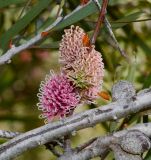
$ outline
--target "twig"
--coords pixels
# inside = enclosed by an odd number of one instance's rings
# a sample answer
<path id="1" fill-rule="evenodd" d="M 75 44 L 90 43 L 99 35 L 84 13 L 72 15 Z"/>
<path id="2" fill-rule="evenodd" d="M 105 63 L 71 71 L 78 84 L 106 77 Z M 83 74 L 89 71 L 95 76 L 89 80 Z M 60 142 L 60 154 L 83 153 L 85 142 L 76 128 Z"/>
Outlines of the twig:
<path id="1" fill-rule="evenodd" d="M 90 159 L 99 156 L 101 156 L 102 159 L 103 158 L 102 155 L 106 154 L 111 144 L 117 143 L 116 142 L 119 138 L 124 136 L 125 135 L 130 131 L 136 131 L 136 130 L 141 132 L 145 134 L 146 136 L 151 137 L 151 123 L 147 123 L 145 124 L 141 124 L 135 125 L 135 126 L 128 129 L 122 131 L 116 132 L 113 134 L 101 137 L 99 137 L 91 144 L 86 148 L 77 153 L 75 150 L 74 154 L 66 156 L 63 155 L 63 156 L 58 159 L 59 160 L 85 160 Z"/>
<path id="2" fill-rule="evenodd" d="M 108 148 L 101 154 L 100 158 L 101 156 L 101 160 L 105 160 L 105 159 L 109 153 L 110 150 Z"/>
<path id="3" fill-rule="evenodd" d="M 17 47 L 14 46 L 5 53 L 4 55 L 0 56 L 0 65 L 2 64 L 9 63 L 12 57 L 25 49 L 26 49 L 33 45 L 44 38 L 45 37 L 40 34 L 42 33 L 37 34 L 35 37 L 34 37 L 28 41 L 24 44 L 21 45 Z M 49 31 L 57 25 L 62 19 L 62 17 L 58 17 L 55 22 L 45 29 L 44 32 L 48 32 Z"/>
<path id="4" fill-rule="evenodd" d="M 120 46 L 112 30 L 111 24 L 110 23 L 106 17 L 105 18 L 104 20 L 105 26 L 109 34 L 114 42 L 116 47 L 119 51 L 122 56 L 124 56 L 129 62 L 129 60 L 126 53 Z M 102 8 L 98 1 L 97 0 L 93 0 L 93 1 L 98 8 L 100 12 L 102 9 Z"/>
<path id="5" fill-rule="evenodd" d="M 71 134 L 68 134 L 64 136 L 64 150 L 67 154 L 71 154 L 69 153 L 72 152 L 71 142 L 70 137 L 71 139 Z M 71 110 L 69 114 L 66 116 L 69 117 L 73 115 L 73 111 L 75 110 Z"/>
<path id="6" fill-rule="evenodd" d="M 96 40 L 97 37 L 101 26 L 104 21 L 105 16 L 106 12 L 107 4 L 108 4 L 108 0 L 103 0 L 101 10 L 100 8 L 100 13 L 98 19 L 95 29 L 95 30 L 92 37 L 91 42 L 93 44 L 95 44 Z"/>
<path id="7" fill-rule="evenodd" d="M 9 139 L 13 138 L 21 134 L 22 133 L 16 132 L 7 131 L 3 130 L 0 130 L 0 138 L 4 138 Z"/>
<path id="8" fill-rule="evenodd" d="M 64 138 L 64 151 L 68 153 L 72 151 L 71 144 L 70 135 L 66 135 Z"/>
<path id="9" fill-rule="evenodd" d="M 39 128 L 30 131 L 16 137 L 8 142 L 5 143 L 0 146 L 0 159 L 2 160 L 6 160 L 14 158 L 24 152 L 28 149 L 36 147 L 40 145 L 47 144 L 45 143 L 50 142 L 53 140 L 66 135 L 73 132 L 74 131 L 93 126 L 98 123 L 106 121 L 111 120 L 119 119 L 127 116 L 130 114 L 139 112 L 144 110 L 148 110 L 151 109 L 151 91 L 149 90 L 143 94 L 139 94 L 135 99 L 128 99 L 130 100 L 125 99 L 115 102 L 111 103 L 107 105 L 103 106 L 83 112 L 76 115 L 74 115 L 68 118 L 62 119 L 63 120 L 57 122 L 53 122 Z M 151 125 L 145 126 L 144 124 L 144 128 L 142 127 L 143 131 L 146 134 L 150 134 L 150 131 Z"/>
<path id="10" fill-rule="evenodd" d="M 86 142 L 83 144 L 79 146 L 74 149 L 76 152 L 79 152 L 89 146 L 95 141 L 96 141 L 97 137 L 96 137 L 92 139 L 91 139 L 87 142 Z"/>
<path id="11" fill-rule="evenodd" d="M 51 143 L 47 143 L 45 144 L 46 148 L 46 149 L 50 150 L 55 156 L 60 157 L 62 154 L 55 149 L 55 146 L 51 145 Z"/>

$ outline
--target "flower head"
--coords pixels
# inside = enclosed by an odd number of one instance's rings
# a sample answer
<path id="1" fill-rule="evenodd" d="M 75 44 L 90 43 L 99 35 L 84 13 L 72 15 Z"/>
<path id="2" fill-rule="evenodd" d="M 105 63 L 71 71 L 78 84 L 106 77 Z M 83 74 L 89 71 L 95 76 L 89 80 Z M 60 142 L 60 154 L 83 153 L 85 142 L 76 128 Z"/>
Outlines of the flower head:
<path id="1" fill-rule="evenodd" d="M 80 82 L 86 85 L 91 86 L 101 85 L 104 73 L 104 65 L 102 61 L 101 54 L 95 50 L 93 46 L 92 46 L 91 50 L 83 48 L 81 51 L 81 53 L 76 60 L 71 63 L 66 63 L 68 64 L 63 65 L 63 70 L 68 76 L 70 78 L 74 81 L 78 80 L 77 85 L 78 87 L 78 84 L 80 88 L 82 88 L 82 86 L 80 87 Z"/>
<path id="2" fill-rule="evenodd" d="M 60 61 L 62 64 L 71 63 L 74 61 L 81 52 L 81 50 L 83 46 L 83 40 L 82 38 L 85 34 L 84 30 L 78 26 L 74 27 L 73 24 L 70 29 L 66 29 L 64 32 L 66 33 L 62 36 L 62 39 L 60 45 L 59 52 L 60 50 Z"/>
<path id="3" fill-rule="evenodd" d="M 67 30 L 65 30 L 65 35 L 64 35 L 60 45 L 60 60 L 62 63 L 62 69 L 63 71 L 67 76 L 75 85 L 79 90 L 80 96 L 84 99 L 90 101 L 92 101 L 97 98 L 98 94 L 99 90 L 100 91 L 103 80 L 104 72 L 104 65 L 102 61 L 101 53 L 95 50 L 95 46 L 93 45 L 85 45 L 83 42 L 83 37 L 85 38 L 86 33 L 79 27 L 77 27 L 71 26 L 71 28 Z"/>
<path id="4" fill-rule="evenodd" d="M 38 107 L 42 112 L 42 114 L 40 116 L 41 118 L 45 118 L 47 122 L 51 120 L 55 117 L 63 117 L 70 113 L 78 104 L 80 99 L 78 94 L 75 90 L 74 86 L 73 86 L 72 82 L 70 82 L 66 76 L 62 73 L 60 75 L 56 75 L 51 73 L 49 76 L 46 76 L 45 82 L 41 82 L 39 93 L 38 95 L 39 99 Z"/>

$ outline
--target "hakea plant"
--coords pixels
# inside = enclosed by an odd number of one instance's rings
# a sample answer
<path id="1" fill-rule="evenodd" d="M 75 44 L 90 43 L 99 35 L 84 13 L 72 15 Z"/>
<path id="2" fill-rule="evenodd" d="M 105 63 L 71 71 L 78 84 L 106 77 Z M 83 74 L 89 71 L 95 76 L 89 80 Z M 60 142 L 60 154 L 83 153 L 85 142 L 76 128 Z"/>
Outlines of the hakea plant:
<path id="1" fill-rule="evenodd" d="M 62 65 L 62 69 L 63 71 L 67 76 L 75 85 L 78 88 L 80 95 L 84 101 L 89 101 L 93 102 L 96 99 L 101 88 L 103 76 L 104 76 L 104 65 L 102 61 L 101 54 L 97 51 L 95 50 L 95 46 L 90 44 L 88 37 L 84 30 L 77 26 L 76 27 L 72 26 L 71 27 L 71 28 L 66 30 L 61 41 L 59 51 L 60 49 L 60 61 Z"/>
<path id="2" fill-rule="evenodd" d="M 42 111 L 41 118 L 45 118 L 47 122 L 51 121 L 55 117 L 64 117 L 71 114 L 77 105 L 83 102 L 92 102 L 96 99 L 101 88 L 103 76 L 104 65 L 102 61 L 101 54 L 95 50 L 95 46 L 90 44 L 88 37 L 84 30 L 77 26 L 78 27 L 71 26 L 70 29 L 65 30 L 65 34 L 62 39 L 59 50 L 60 52 L 60 61 L 62 65 L 61 74 L 57 75 L 51 73 L 48 77 L 47 75 L 44 82 L 41 82 L 40 88 L 40 92 L 38 95 L 39 99 L 38 108 Z"/>
<path id="3" fill-rule="evenodd" d="M 80 99 L 79 95 L 74 86 L 72 82 L 68 80 L 68 78 L 62 73 L 59 75 L 57 75 L 51 72 L 49 76 L 48 74 L 45 79 L 45 81 L 42 81 L 40 87 L 38 95 L 39 98 L 38 109 L 42 111 L 42 113 L 40 116 L 40 118 L 44 118 L 46 123 L 52 120 L 56 117 L 65 117 L 66 115 L 70 115 L 73 111 L 75 107 L 79 104 L 80 100 Z"/>

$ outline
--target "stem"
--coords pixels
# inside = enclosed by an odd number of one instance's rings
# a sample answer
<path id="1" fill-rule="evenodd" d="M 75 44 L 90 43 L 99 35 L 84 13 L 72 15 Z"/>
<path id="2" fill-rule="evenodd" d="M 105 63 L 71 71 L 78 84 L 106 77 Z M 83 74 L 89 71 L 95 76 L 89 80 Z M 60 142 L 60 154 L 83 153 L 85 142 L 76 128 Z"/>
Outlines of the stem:
<path id="1" fill-rule="evenodd" d="M 96 137 L 92 139 L 91 139 L 87 142 L 83 144 L 82 145 L 77 147 L 75 150 L 78 152 L 82 151 L 84 149 L 89 146 L 95 141 L 97 140 L 97 137 Z"/>
<path id="2" fill-rule="evenodd" d="M 56 147 L 50 144 L 52 143 L 47 143 L 45 144 L 46 148 L 46 149 L 50 150 L 55 156 L 60 157 L 61 155 L 62 154 L 58 152 L 55 148 Z"/>
<path id="3" fill-rule="evenodd" d="M 69 135 L 64 136 L 64 151 L 68 153 L 70 153 L 72 151 L 71 142 L 71 138 L 70 140 L 71 134 L 67 134 Z M 71 110 L 70 113 L 67 114 L 66 117 L 69 117 L 73 115 L 74 110 Z"/>
<path id="4" fill-rule="evenodd" d="M 71 144 L 70 135 L 66 135 L 64 138 L 64 151 L 68 153 L 70 153 L 72 151 Z"/>
<path id="5" fill-rule="evenodd" d="M 106 12 L 107 4 L 108 4 L 108 0 L 103 0 L 102 5 L 99 16 L 95 29 L 95 30 L 92 37 L 91 42 L 91 44 L 95 44 L 97 36 L 98 36 L 99 30 L 99 29 L 104 21 Z"/>
<path id="6" fill-rule="evenodd" d="M 112 30 L 111 24 L 110 23 L 106 17 L 104 15 L 104 19 L 105 27 L 106 27 L 109 34 L 113 40 L 116 46 L 116 47 L 119 51 L 122 56 L 125 57 L 128 62 L 129 62 L 129 59 L 126 53 L 120 46 Z M 100 10 L 100 13 L 103 8 L 103 4 L 102 3 L 102 8 L 100 5 L 98 1 L 97 0 L 93 0 L 93 1 L 98 8 L 99 12 Z"/>

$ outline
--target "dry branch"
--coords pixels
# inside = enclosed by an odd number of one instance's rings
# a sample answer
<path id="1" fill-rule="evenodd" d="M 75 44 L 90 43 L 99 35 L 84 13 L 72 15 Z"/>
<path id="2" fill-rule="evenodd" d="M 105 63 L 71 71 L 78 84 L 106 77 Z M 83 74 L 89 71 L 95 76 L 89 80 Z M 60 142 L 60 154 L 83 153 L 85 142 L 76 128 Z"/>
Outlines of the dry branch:
<path id="1" fill-rule="evenodd" d="M 135 126 L 125 130 L 117 132 L 113 134 L 107 136 L 99 137 L 91 144 L 86 148 L 79 152 L 78 150 L 73 151 L 72 155 L 70 154 L 61 156 L 58 160 L 87 160 L 95 157 L 104 155 L 110 146 L 116 142 L 117 140 L 118 139 L 126 135 L 127 134 L 129 134 L 129 131 L 134 132 L 139 131 L 145 134 L 146 136 L 151 137 L 151 123 L 148 123 L 144 124 L 139 124 Z M 150 147 L 151 146 L 148 146 L 148 150 Z"/>
<path id="2" fill-rule="evenodd" d="M 71 117 L 60 120 L 62 121 L 54 122 L 50 123 L 46 125 L 30 131 L 16 137 L 8 142 L 7 142 L 0 146 L 0 160 L 6 160 L 14 158 L 29 149 L 32 148 L 45 144 L 52 141 L 53 140 L 59 138 L 68 134 L 74 131 L 93 126 L 98 123 L 110 120 L 116 120 L 127 116 L 127 115 L 150 109 L 151 109 L 151 90 L 145 90 L 145 92 L 142 92 L 135 97 L 136 98 L 132 97 L 128 99 L 120 99 L 117 101 L 104 106 L 102 106 L 98 108 L 89 110 L 79 114 L 71 116 Z M 144 131 L 146 131 L 146 133 L 150 134 L 149 130 L 147 131 L 144 127 Z M 148 128 L 148 126 L 145 127 Z"/>
<path id="3" fill-rule="evenodd" d="M 17 132 L 14 132 L 2 130 L 0 130 L 0 138 L 4 138 L 9 139 L 13 138 L 19 135 L 21 133 Z"/>

